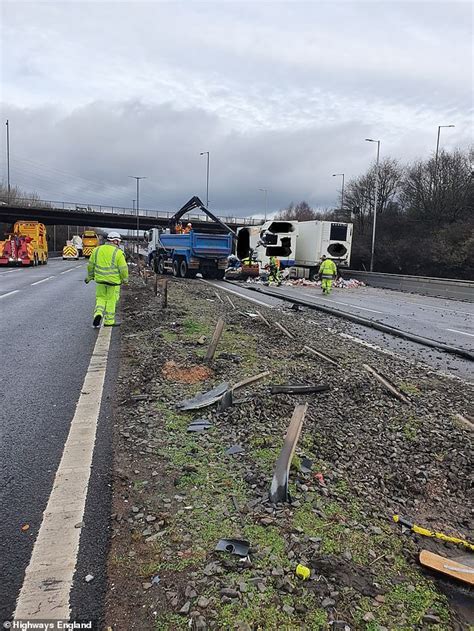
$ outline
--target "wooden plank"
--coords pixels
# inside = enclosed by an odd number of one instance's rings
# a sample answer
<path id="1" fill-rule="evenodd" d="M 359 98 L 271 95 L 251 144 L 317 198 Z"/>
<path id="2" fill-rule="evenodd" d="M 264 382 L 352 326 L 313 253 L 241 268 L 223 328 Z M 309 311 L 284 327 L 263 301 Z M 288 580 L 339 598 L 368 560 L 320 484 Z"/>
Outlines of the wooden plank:
<path id="1" fill-rule="evenodd" d="M 270 371 L 266 371 L 253 376 L 249 377 L 239 382 L 232 387 L 232 390 L 238 390 L 236 389 L 242 388 L 250 384 L 260 380 L 264 378 L 270 374 Z"/>
<path id="2" fill-rule="evenodd" d="M 409 400 L 399 391 L 387 380 L 370 366 L 366 364 L 362 364 L 364 369 L 375 377 L 377 381 L 383 385 L 390 393 L 401 401 L 407 404 L 409 403 Z"/>
<path id="3" fill-rule="evenodd" d="M 324 384 L 318 385 L 299 385 L 301 384 L 291 385 L 284 384 L 282 385 L 271 386 L 270 389 L 271 394 L 307 394 L 327 391 L 330 389 L 329 385 Z"/>
<path id="4" fill-rule="evenodd" d="M 458 423 L 468 430 L 473 431 L 474 431 L 474 423 L 469 420 L 464 416 L 456 412 L 455 417 Z"/>
<path id="5" fill-rule="evenodd" d="M 207 362 L 213 359 L 217 346 L 221 336 L 224 329 L 225 323 L 223 319 L 219 318 L 214 331 L 207 353 L 205 359 Z"/>
<path id="6" fill-rule="evenodd" d="M 233 309 L 235 310 L 236 308 L 230 297 L 227 295 L 226 294 L 227 299 L 230 304 L 232 308 Z"/>
<path id="7" fill-rule="evenodd" d="M 420 563 L 424 566 L 465 582 L 470 585 L 474 585 L 474 568 L 458 562 L 454 559 L 444 557 L 433 553 L 427 550 L 421 550 L 419 557 Z"/>
<path id="8" fill-rule="evenodd" d="M 264 317 L 262 313 L 258 311 L 255 312 L 262 321 L 269 327 L 271 327 L 271 326 L 268 320 Z"/>
<path id="9" fill-rule="evenodd" d="M 301 405 L 297 405 L 294 409 L 292 417 L 285 437 L 283 446 L 276 464 L 270 490 L 270 500 L 275 503 L 288 501 L 288 483 L 289 471 L 291 463 L 302 428 L 302 424 L 308 408 L 308 403 Z"/>
<path id="10" fill-rule="evenodd" d="M 220 294 L 216 291 L 214 292 L 219 301 L 223 304 L 224 304 L 224 300 L 223 302 L 221 295 L 220 297 Z"/>
<path id="11" fill-rule="evenodd" d="M 282 325 L 278 322 L 274 322 L 275 326 L 280 330 L 288 337 L 291 339 L 294 339 L 294 336 Z"/>
<path id="12" fill-rule="evenodd" d="M 316 350 L 311 347 L 307 346 L 302 347 L 307 351 L 324 360 L 338 367 L 338 363 L 336 361 L 326 354 Z"/>

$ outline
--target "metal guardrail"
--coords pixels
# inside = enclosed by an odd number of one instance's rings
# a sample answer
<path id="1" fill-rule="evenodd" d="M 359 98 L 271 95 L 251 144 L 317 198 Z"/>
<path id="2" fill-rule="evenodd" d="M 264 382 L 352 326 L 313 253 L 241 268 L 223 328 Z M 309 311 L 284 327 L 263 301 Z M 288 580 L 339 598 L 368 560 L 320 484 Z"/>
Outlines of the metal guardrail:
<path id="1" fill-rule="evenodd" d="M 460 300 L 470 302 L 474 302 L 474 281 L 431 277 L 416 276 L 393 274 L 387 274 L 376 272 L 368 272 L 357 270 L 348 269 L 343 271 L 344 276 L 349 277 L 349 276 L 367 283 L 370 286 L 397 290 L 404 292 L 410 292 L 429 296 Z"/>
<path id="2" fill-rule="evenodd" d="M 134 208 L 92 204 L 75 202 L 71 202 L 48 200 L 41 200 L 29 198 L 16 198 L 11 206 L 4 200 L 0 200 L 0 203 L 4 206 L 14 207 L 15 206 L 31 208 L 37 208 L 43 210 L 67 210 L 86 214 L 90 212 L 129 215 L 136 215 L 136 211 Z M 226 223 L 244 225 L 260 225 L 262 221 L 251 217 L 219 216 Z M 162 211 L 154 209 L 145 209 L 139 208 L 140 217 L 147 217 L 169 219 L 175 214 L 175 211 Z M 205 214 L 198 213 L 191 215 L 187 214 L 187 220 L 192 221 L 207 222 L 212 223 L 212 220 Z"/>

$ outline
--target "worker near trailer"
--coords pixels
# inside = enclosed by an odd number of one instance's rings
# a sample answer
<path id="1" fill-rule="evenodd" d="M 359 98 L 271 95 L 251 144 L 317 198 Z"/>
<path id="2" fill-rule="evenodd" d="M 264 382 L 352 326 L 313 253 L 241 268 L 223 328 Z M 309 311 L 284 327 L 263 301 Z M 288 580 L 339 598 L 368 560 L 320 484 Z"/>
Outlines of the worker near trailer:
<path id="1" fill-rule="evenodd" d="M 182 234 L 183 232 L 183 227 L 181 222 L 178 222 L 178 223 L 175 228 L 175 233 L 178 234 Z"/>
<path id="2" fill-rule="evenodd" d="M 96 301 L 93 319 L 93 326 L 97 328 L 103 321 L 105 326 L 119 326 L 115 321 L 116 306 L 120 296 L 120 285 L 128 283 L 128 268 L 123 251 L 120 249 L 121 235 L 115 231 L 111 231 L 107 237 L 107 243 L 95 248 L 90 257 L 88 265 L 86 283 L 92 280 L 96 281 Z"/>
<path id="3" fill-rule="evenodd" d="M 192 224 L 190 223 L 188 223 L 185 228 L 184 227 L 183 233 L 186 234 L 190 233 L 192 230 Z"/>
<path id="4" fill-rule="evenodd" d="M 274 284 L 281 285 L 282 277 L 281 279 L 280 263 L 279 259 L 275 256 L 271 256 L 269 263 L 269 279 L 268 277 L 269 284 Z"/>
<path id="5" fill-rule="evenodd" d="M 337 277 L 337 268 L 333 260 L 327 258 L 324 254 L 321 258 L 321 264 L 319 270 L 319 275 L 321 279 L 322 284 L 322 288 L 323 294 L 328 295 L 331 293 L 333 280 Z"/>

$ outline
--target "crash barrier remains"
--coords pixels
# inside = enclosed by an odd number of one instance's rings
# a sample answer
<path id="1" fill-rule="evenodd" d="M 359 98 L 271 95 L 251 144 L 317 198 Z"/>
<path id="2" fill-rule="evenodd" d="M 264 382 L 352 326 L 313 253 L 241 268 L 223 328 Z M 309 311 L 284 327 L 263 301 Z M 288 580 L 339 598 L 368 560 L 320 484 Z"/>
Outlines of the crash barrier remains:
<path id="1" fill-rule="evenodd" d="M 423 295 L 474 302 L 474 281 L 417 276 L 381 273 L 348 269 L 343 271 L 343 276 L 360 280 L 371 286 L 415 293 Z"/>
<path id="2" fill-rule="evenodd" d="M 426 346 L 459 356 L 474 362 L 474 353 L 470 350 L 454 347 L 448 344 L 427 338 L 372 320 L 333 308 L 326 305 L 317 304 L 313 302 L 287 295 L 281 291 L 275 291 L 265 287 L 259 287 L 250 285 L 247 289 L 274 297 L 295 304 L 313 309 L 322 311 L 331 315 L 338 316 L 364 326 L 368 327 Z"/>

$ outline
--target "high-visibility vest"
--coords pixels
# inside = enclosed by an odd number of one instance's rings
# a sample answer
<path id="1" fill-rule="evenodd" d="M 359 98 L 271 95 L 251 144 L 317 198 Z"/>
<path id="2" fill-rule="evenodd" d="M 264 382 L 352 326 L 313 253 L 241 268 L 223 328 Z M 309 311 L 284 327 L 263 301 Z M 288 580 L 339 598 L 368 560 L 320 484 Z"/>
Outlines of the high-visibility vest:
<path id="1" fill-rule="evenodd" d="M 115 285 L 119 285 L 123 282 L 128 281 L 128 268 L 123 251 L 115 245 L 107 243 L 94 249 L 90 257 L 88 265 L 88 279 L 101 284 Z"/>
<path id="2" fill-rule="evenodd" d="M 320 264 L 319 272 L 323 278 L 330 279 L 334 278 L 337 274 L 337 268 L 334 262 L 330 259 L 326 259 Z"/>

